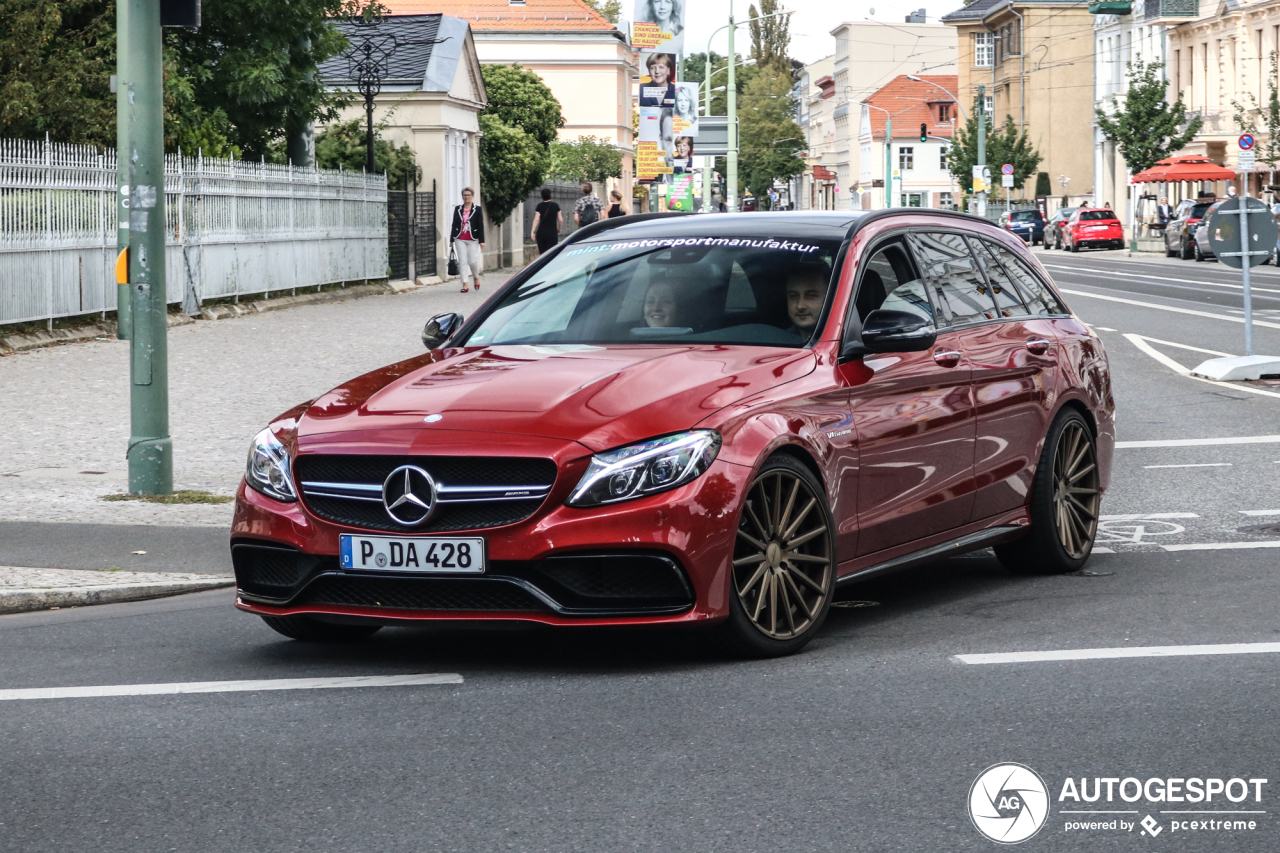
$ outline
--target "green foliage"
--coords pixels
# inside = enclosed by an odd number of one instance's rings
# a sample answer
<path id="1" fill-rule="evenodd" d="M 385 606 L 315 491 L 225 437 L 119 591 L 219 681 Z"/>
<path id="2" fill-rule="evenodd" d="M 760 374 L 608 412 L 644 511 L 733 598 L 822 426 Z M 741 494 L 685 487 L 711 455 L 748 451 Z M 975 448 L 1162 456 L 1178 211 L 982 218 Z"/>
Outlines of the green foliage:
<path id="1" fill-rule="evenodd" d="M 109 78 L 116 70 L 114 3 L 109 0 L 5 0 L 0 6 L 0 130 L 0 136 L 42 140 L 47 132 L 53 141 L 103 146 L 115 146 L 115 97 L 109 92 Z"/>
<path id="2" fill-rule="evenodd" d="M 542 184 L 548 161 L 547 147 L 520 127 L 505 124 L 496 116 L 483 111 L 478 118 L 482 135 L 479 141 L 479 155 L 483 203 L 495 223 L 504 222 L 515 208 L 523 202 L 531 192 Z"/>
<path id="3" fill-rule="evenodd" d="M 680 80 L 703 83 L 706 72 L 706 53 L 696 53 L 685 57 L 681 66 Z M 743 57 L 738 55 L 735 71 L 735 85 L 740 105 L 747 86 L 759 72 L 756 66 L 742 66 Z M 713 51 L 711 54 L 712 88 L 727 86 L 728 72 L 723 70 L 727 64 L 727 57 Z M 702 105 L 703 94 L 700 88 L 700 114 L 727 116 L 727 91 L 712 92 L 710 112 L 706 111 Z"/>
<path id="4" fill-rule="evenodd" d="M 999 167 L 1006 163 L 1014 165 L 1014 188 L 1021 189 L 1029 176 L 1036 173 L 1043 158 L 1030 141 L 1025 131 L 1019 131 L 1011 115 L 1006 115 L 1004 124 L 997 129 L 992 121 L 986 124 L 986 163 L 991 169 L 994 180 L 999 173 Z M 962 187 L 967 188 L 972 184 L 972 167 L 977 164 L 977 138 L 976 118 L 981 107 L 976 97 L 968 120 L 956 130 L 951 146 L 949 158 L 949 170 L 960 182 Z"/>
<path id="5" fill-rule="evenodd" d="M 1166 99 L 1167 85 L 1162 76 L 1163 64 L 1158 62 L 1147 64 L 1140 60 L 1127 63 L 1128 87 L 1123 108 L 1117 99 L 1112 100 L 1113 116 L 1100 109 L 1095 109 L 1096 122 L 1104 137 L 1116 145 L 1132 173 L 1143 171 L 1182 148 L 1197 134 L 1203 122 L 1198 115 L 1188 121 L 1181 97 L 1171 106 Z"/>
<path id="6" fill-rule="evenodd" d="M 609 178 L 622 178 L 622 152 L 606 140 L 591 136 L 580 136 L 576 142 L 554 141 L 549 148 L 549 163 L 546 176 L 554 179 L 580 182 L 584 180 L 595 182 L 603 182 Z"/>
<path id="7" fill-rule="evenodd" d="M 351 171 L 363 171 L 366 165 L 366 127 L 363 120 L 355 119 L 330 126 L 316 136 L 315 154 L 317 167 L 332 169 L 342 168 Z M 378 134 L 384 127 L 375 127 L 375 167 L 378 172 L 387 175 L 388 187 L 392 189 L 405 189 L 410 181 L 416 184 L 421 182 L 421 169 L 417 166 L 413 152 L 407 144 L 396 148 Z"/>
<path id="8" fill-rule="evenodd" d="M 622 5 L 621 0 L 584 0 L 588 6 L 601 14 L 610 23 L 617 24 L 619 20 L 622 9 Z"/>
<path id="9" fill-rule="evenodd" d="M 758 68 L 773 66 L 784 69 L 790 74 L 789 45 L 789 15 L 782 14 L 775 17 L 751 21 L 749 25 L 752 41 L 751 56 L 756 59 Z M 759 10 L 753 3 L 749 8 L 749 16 L 753 18 L 785 11 L 776 0 L 761 0 Z"/>
<path id="10" fill-rule="evenodd" d="M 1233 100 L 1232 105 L 1235 110 L 1234 121 L 1241 133 L 1253 133 L 1259 137 L 1255 148 L 1257 161 L 1265 165 L 1274 172 L 1280 162 L 1280 95 L 1277 82 L 1277 53 L 1273 51 L 1270 55 L 1268 63 L 1268 92 L 1265 105 L 1259 106 L 1255 97 L 1250 93 L 1245 93 L 1243 104 Z"/>
<path id="11" fill-rule="evenodd" d="M 1046 196 L 1050 195 L 1052 191 L 1049 174 L 1046 172 L 1038 172 L 1036 177 L 1035 196 Z"/>
<path id="12" fill-rule="evenodd" d="M 739 107 L 740 144 L 739 177 L 745 187 L 764 201 L 775 179 L 786 179 L 802 173 L 806 165 L 797 153 L 805 149 L 804 133 L 794 120 L 794 103 L 789 69 L 771 65 L 760 71 L 747 86 Z"/>
<path id="13" fill-rule="evenodd" d="M 550 90 L 538 75 L 517 65 L 486 64 L 482 66 L 482 74 L 489 99 L 483 113 L 497 119 L 506 125 L 521 129 L 544 148 L 557 138 L 557 130 L 565 125 L 560 105 Z"/>

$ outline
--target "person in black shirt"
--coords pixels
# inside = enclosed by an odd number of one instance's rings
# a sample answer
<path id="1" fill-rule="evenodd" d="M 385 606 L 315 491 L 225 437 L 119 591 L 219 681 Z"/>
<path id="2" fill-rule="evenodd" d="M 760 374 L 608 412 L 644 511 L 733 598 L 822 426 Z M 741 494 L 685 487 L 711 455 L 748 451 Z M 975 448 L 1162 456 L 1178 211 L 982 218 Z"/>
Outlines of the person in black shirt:
<path id="1" fill-rule="evenodd" d="M 551 200 L 551 190 L 544 188 L 541 192 L 542 201 L 537 205 L 531 231 L 531 238 L 537 243 L 540 255 L 556 245 L 563 222 L 561 210 L 558 204 Z"/>
<path id="2" fill-rule="evenodd" d="M 617 189 L 610 191 L 610 199 L 612 203 L 606 213 L 606 218 L 613 218 L 627 215 L 627 211 L 621 207 L 623 196 Z"/>

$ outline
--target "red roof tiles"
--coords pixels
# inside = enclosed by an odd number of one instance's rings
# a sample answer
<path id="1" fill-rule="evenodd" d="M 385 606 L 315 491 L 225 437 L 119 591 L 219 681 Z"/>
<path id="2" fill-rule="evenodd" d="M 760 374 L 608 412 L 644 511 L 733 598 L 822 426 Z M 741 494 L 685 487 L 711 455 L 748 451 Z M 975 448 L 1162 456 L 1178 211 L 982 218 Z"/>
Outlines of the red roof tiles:
<path id="1" fill-rule="evenodd" d="M 951 122 L 939 122 L 938 105 L 948 104 L 951 119 L 960 119 L 955 100 L 946 93 L 955 93 L 959 78 L 955 75 L 919 75 L 919 81 L 909 79 L 907 75 L 899 75 L 867 98 L 865 102 L 880 108 L 870 110 L 870 124 L 873 138 L 883 138 L 887 111 L 893 117 L 893 138 L 918 138 L 920 123 L 926 123 L 930 136 L 951 137 L 956 125 Z"/>

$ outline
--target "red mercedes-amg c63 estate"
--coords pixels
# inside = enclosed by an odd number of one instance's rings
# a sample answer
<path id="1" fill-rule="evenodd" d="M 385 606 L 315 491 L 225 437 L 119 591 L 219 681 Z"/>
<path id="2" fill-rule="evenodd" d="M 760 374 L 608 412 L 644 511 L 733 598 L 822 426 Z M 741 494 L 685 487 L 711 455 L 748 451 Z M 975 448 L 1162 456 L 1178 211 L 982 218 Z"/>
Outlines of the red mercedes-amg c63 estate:
<path id="1" fill-rule="evenodd" d="M 470 319 L 444 314 L 426 323 L 424 354 L 365 375 L 286 412 L 255 437 L 238 497 L 231 541 L 239 606 L 289 637 L 312 640 L 358 639 L 386 625 L 425 620 L 523 620 L 554 625 L 702 624 L 744 654 L 775 655 L 797 651 L 818 632 L 840 585 L 921 562 L 990 546 L 1012 572 L 1045 573 L 1078 570 L 1090 556 L 1114 445 L 1114 409 L 1106 356 L 1099 338 L 1066 307 L 1046 273 L 1019 240 L 982 219 L 937 211 L 897 209 L 877 212 L 625 217 L 586 226 L 513 278 Z"/>

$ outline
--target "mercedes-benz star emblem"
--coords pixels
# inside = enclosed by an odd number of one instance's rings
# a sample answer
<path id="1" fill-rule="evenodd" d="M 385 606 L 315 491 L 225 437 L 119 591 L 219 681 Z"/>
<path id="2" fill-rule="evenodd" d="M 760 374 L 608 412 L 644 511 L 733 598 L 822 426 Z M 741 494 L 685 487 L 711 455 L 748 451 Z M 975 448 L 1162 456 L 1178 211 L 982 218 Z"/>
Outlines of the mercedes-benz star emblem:
<path id="1" fill-rule="evenodd" d="M 436 503 L 436 487 L 430 475 L 420 467 L 405 465 L 394 469 L 383 483 L 383 505 L 390 518 L 403 526 L 417 526 L 426 522 L 432 516 Z"/>

